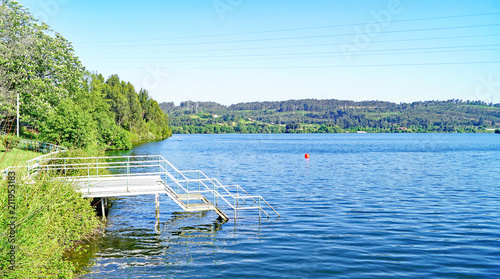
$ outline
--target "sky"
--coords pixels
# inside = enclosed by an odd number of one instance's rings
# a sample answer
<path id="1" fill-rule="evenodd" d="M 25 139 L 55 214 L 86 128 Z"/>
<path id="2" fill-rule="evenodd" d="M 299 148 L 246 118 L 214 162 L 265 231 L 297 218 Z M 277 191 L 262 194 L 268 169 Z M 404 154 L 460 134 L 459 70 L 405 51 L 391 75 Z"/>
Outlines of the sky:
<path id="1" fill-rule="evenodd" d="M 460 99 L 500 103 L 500 0 L 469 1 L 465 0 L 359 0 L 355 1 L 259 0 L 172 0 L 156 1 L 106 0 L 19 0 L 37 18 L 45 22 L 73 44 L 76 54 L 89 71 L 100 73 L 106 77 L 116 73 L 122 80 L 131 82 L 137 90 L 144 87 L 158 102 L 212 101 L 227 105 L 242 102 L 315 98 L 320 99 L 377 100 L 396 102 Z"/>

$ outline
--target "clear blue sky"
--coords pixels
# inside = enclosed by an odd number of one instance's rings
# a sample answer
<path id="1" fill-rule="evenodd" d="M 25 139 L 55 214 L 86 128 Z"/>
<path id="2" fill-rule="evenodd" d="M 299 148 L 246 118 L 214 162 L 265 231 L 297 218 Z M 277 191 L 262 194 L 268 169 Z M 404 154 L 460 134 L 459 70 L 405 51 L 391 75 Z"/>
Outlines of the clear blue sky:
<path id="1" fill-rule="evenodd" d="M 118 74 L 122 80 L 130 81 L 137 89 L 146 88 L 157 101 L 214 101 L 225 104 L 241 102 L 312 98 L 323 99 L 380 100 L 399 102 L 427 100 L 466 99 L 500 102 L 500 0 L 469 1 L 393 0 L 325 1 L 287 0 L 230 0 L 136 1 L 20 0 L 21 4 L 73 43 L 75 51 L 87 69 L 105 75 Z"/>

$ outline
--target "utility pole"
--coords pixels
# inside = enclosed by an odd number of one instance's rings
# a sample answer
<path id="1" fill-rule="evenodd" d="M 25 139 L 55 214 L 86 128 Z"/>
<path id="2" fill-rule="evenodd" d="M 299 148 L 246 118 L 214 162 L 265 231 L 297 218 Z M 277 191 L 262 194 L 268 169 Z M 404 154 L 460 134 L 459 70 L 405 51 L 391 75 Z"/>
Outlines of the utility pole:
<path id="1" fill-rule="evenodd" d="M 19 137 L 19 93 L 17 93 L 17 137 Z"/>

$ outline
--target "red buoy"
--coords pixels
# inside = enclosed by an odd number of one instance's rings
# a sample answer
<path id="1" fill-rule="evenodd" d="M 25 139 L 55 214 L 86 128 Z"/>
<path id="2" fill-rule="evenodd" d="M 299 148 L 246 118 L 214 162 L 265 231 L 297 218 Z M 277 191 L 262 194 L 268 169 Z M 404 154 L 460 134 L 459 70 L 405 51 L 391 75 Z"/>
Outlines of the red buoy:
<path id="1" fill-rule="evenodd" d="M 310 157 L 310 156 L 307 152 L 304 157 L 307 159 L 311 158 Z"/>

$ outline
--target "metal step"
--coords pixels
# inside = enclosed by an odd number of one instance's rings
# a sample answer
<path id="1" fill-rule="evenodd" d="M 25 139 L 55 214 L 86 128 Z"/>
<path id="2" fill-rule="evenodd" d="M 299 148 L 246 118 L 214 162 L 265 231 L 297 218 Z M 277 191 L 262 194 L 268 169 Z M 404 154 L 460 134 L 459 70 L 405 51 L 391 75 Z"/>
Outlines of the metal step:
<path id="1" fill-rule="evenodd" d="M 177 194 L 177 198 L 182 201 L 193 200 L 206 200 L 203 196 L 202 194 L 198 193 L 190 193 L 188 194 Z"/>
<path id="2" fill-rule="evenodd" d="M 167 195 L 186 211 L 192 212 L 199 211 L 208 211 L 212 210 L 216 212 L 224 221 L 228 221 L 229 219 L 226 214 L 223 213 L 219 208 L 215 206 L 211 203 L 200 193 L 177 194 L 168 186 L 164 184 Z M 190 201 L 193 200 L 199 200 L 204 203 L 190 203 L 188 204 L 183 201 Z"/>
<path id="3" fill-rule="evenodd" d="M 212 205 L 214 204 L 208 203 L 194 203 L 192 204 L 185 204 L 186 210 L 187 211 L 208 211 L 216 209 L 214 208 L 216 207 Z"/>

